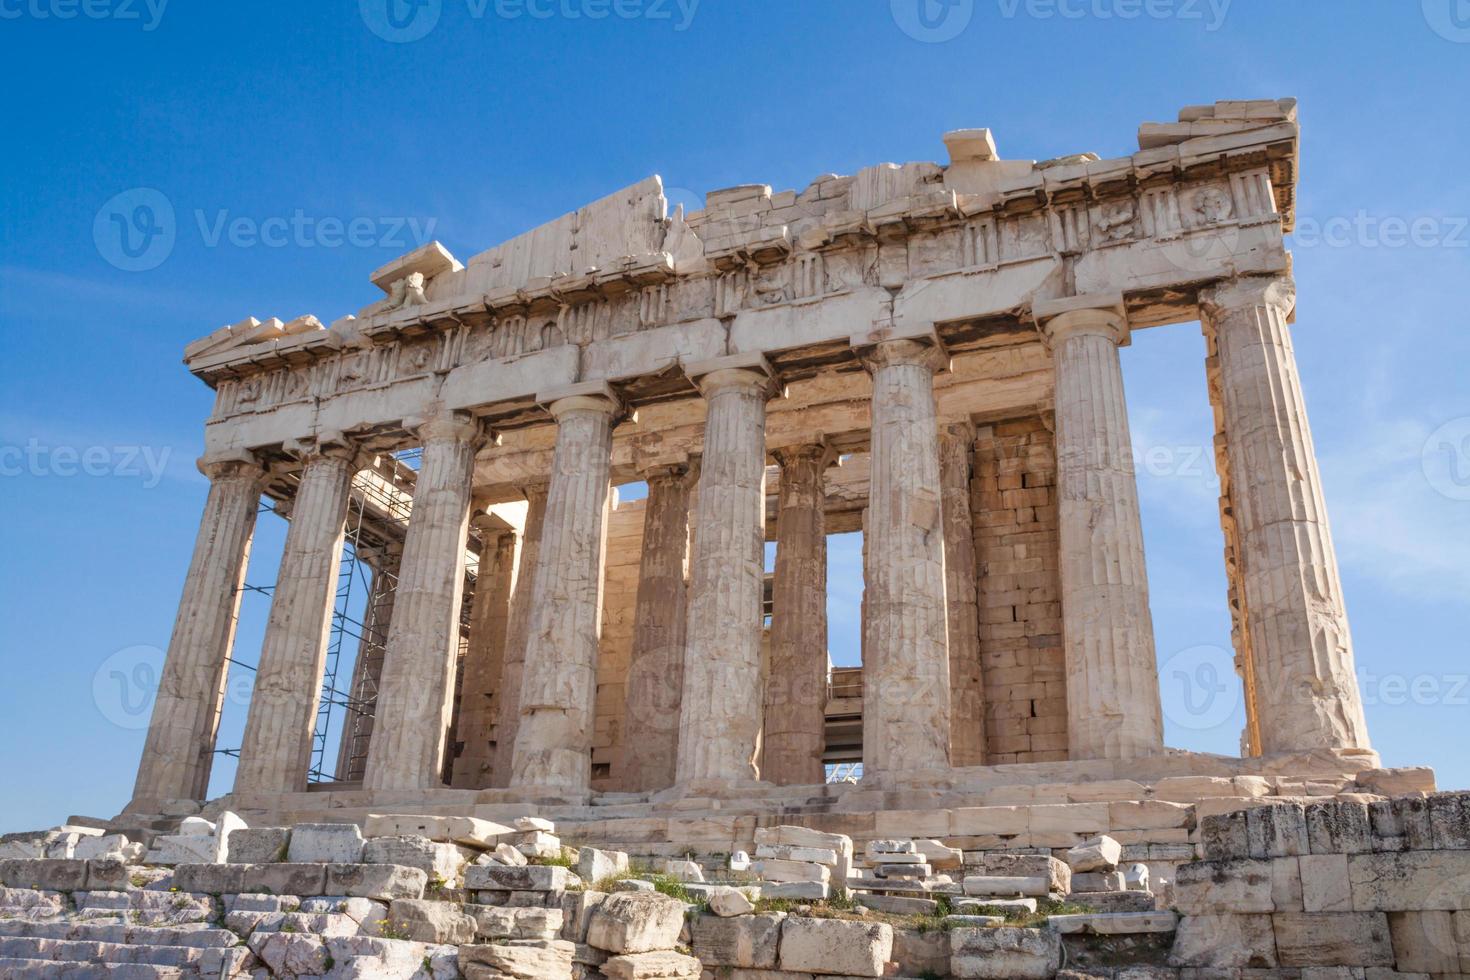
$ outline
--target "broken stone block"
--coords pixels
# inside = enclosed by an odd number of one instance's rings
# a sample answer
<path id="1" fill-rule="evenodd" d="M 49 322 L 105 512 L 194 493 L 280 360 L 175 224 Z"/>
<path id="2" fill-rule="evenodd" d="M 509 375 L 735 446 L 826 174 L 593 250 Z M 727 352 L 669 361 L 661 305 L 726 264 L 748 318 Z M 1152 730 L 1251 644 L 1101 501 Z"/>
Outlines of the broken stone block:
<path id="1" fill-rule="evenodd" d="M 42 859 L 38 860 L 13 860 L 0 862 L 0 882 L 4 887 L 51 891 L 77 891 L 87 888 L 87 862 L 73 859 Z"/>
<path id="2" fill-rule="evenodd" d="M 1125 889 L 1124 875 L 1116 870 L 1108 872 L 1084 872 L 1074 873 L 1072 877 L 1072 892 L 1089 892 L 1120 891 Z"/>
<path id="3" fill-rule="evenodd" d="M 433 880 L 451 884 L 459 880 L 465 866 L 475 852 L 460 845 L 446 842 L 436 842 L 416 834 L 368 839 L 363 850 L 363 864 L 393 864 L 422 869 Z"/>
<path id="4" fill-rule="evenodd" d="M 574 945 L 567 941 L 554 940 L 545 942 L 486 945 L 464 945 L 459 948 L 459 967 L 470 980 L 480 978 L 503 977 L 515 980 L 560 980 L 572 976 Z"/>
<path id="5" fill-rule="evenodd" d="M 303 824 L 293 827 L 288 849 L 288 863 L 322 863 L 345 864 L 361 862 L 365 844 L 360 828 L 354 824 Z"/>
<path id="6" fill-rule="evenodd" d="M 1150 874 L 1148 866 L 1142 863 L 1135 863 L 1127 867 L 1124 873 L 1124 886 L 1126 890 L 1150 891 Z"/>
<path id="7" fill-rule="evenodd" d="M 146 859 L 148 864 L 169 865 L 215 863 L 219 856 L 218 842 L 212 836 L 188 835 L 165 835 L 155 839 L 153 847 L 147 854 Z"/>
<path id="8" fill-rule="evenodd" d="M 562 893 L 559 906 L 563 914 L 563 924 L 561 928 L 561 938 L 578 943 L 585 943 L 588 926 L 592 911 L 606 899 L 608 893 L 590 890 Z"/>
<path id="9" fill-rule="evenodd" d="M 237 866 L 243 868 L 241 891 L 304 896 L 313 896 L 326 894 L 345 895 L 350 893 L 326 887 L 327 871 L 322 864 L 279 863 L 245 866 Z"/>
<path id="10" fill-rule="evenodd" d="M 769 883 L 761 886 L 761 898 L 778 899 L 820 901 L 828 899 L 833 892 L 829 883 L 815 881 L 800 881 L 796 882 Z"/>
<path id="11" fill-rule="evenodd" d="M 444 902 L 413 899 L 398 899 L 390 904 L 389 921 L 402 938 L 417 942 L 458 945 L 473 942 L 476 936 L 477 920 L 460 910 L 459 906 Z"/>
<path id="12" fill-rule="evenodd" d="M 934 915 L 938 910 L 938 902 L 933 899 L 893 895 L 858 893 L 855 899 L 860 906 L 882 912 L 901 915 Z"/>
<path id="13" fill-rule="evenodd" d="M 782 926 L 779 953 L 780 970 L 792 972 L 835 974 L 854 977 L 881 977 L 891 956 L 893 943 L 893 929 L 887 924 L 789 916 Z"/>
<path id="14" fill-rule="evenodd" d="M 699 864 L 690 860 L 668 860 L 665 864 L 665 873 L 679 881 L 688 882 L 704 882 L 703 870 Z"/>
<path id="15" fill-rule="evenodd" d="M 372 814 L 367 817 L 362 831 L 367 838 L 394 836 L 422 836 L 434 841 L 454 843 L 485 849 L 493 847 L 500 838 L 515 834 L 513 828 L 491 821 L 470 817 L 393 814 Z"/>
<path id="16" fill-rule="evenodd" d="M 662 950 L 609 957 L 601 966 L 602 973 L 609 980 L 661 980 L 700 976 L 702 968 L 700 960 L 671 950 Z"/>
<path id="17" fill-rule="evenodd" d="M 992 899 L 964 899 L 954 902 L 954 908 L 962 913 L 972 915 L 988 915 L 997 912 L 1005 913 L 1009 912 L 1034 913 L 1038 910 L 1037 898 L 1012 899 L 994 898 Z"/>
<path id="18" fill-rule="evenodd" d="M 1122 846 L 1114 839 L 1106 835 L 1101 835 L 1089 839 L 1066 851 L 1066 861 L 1073 872 L 1114 871 L 1122 856 Z"/>
<path id="19" fill-rule="evenodd" d="M 1126 935 L 1174 932 L 1177 926 L 1178 915 L 1171 911 L 1153 911 L 1149 912 L 1078 914 L 1049 916 L 1047 921 L 1050 928 L 1064 935 L 1086 934 L 1099 935 Z"/>
<path id="20" fill-rule="evenodd" d="M 1063 861 L 1048 855 L 990 852 L 982 855 L 981 866 L 985 875 L 1009 877 L 1046 877 L 1049 891 L 1064 893 L 1070 891 L 1071 868 Z"/>
<path id="21" fill-rule="evenodd" d="M 823 864 L 830 867 L 837 863 L 838 853 L 832 849 L 780 844 L 761 844 L 756 847 L 756 858 L 761 859 L 774 859 Z"/>
<path id="22" fill-rule="evenodd" d="M 329 968 L 326 944 L 320 937 L 301 934 L 275 931 L 254 933 L 247 942 L 251 950 L 276 976 L 318 976 L 326 973 Z"/>
<path id="23" fill-rule="evenodd" d="M 1428 808 L 1433 847 L 1437 849 L 1470 850 L 1470 792 L 1447 792 L 1430 795 L 1426 801 Z"/>
<path id="24" fill-rule="evenodd" d="M 1200 842 L 1204 857 L 1208 860 L 1225 860 L 1250 857 L 1250 852 L 1245 810 L 1236 810 L 1230 812 L 1206 816 L 1200 822 Z"/>
<path id="25" fill-rule="evenodd" d="M 951 956 L 950 972 L 953 977 L 1004 980 L 1011 978 L 1051 978 L 1060 967 L 1061 945 L 1059 933 L 1049 930 L 1000 926 L 993 928 L 959 928 L 950 931 Z"/>
<path id="26" fill-rule="evenodd" d="M 717 886 L 710 889 L 706 899 L 709 910 L 717 917 L 727 917 L 743 915 L 754 911 L 754 905 L 745 893 L 736 888 L 728 886 Z"/>
<path id="27" fill-rule="evenodd" d="M 619 880 L 613 883 L 613 892 L 652 892 L 656 890 L 652 882 L 642 879 L 631 878 Z"/>
<path id="28" fill-rule="evenodd" d="M 555 865 L 529 865 L 518 867 L 499 865 L 475 865 L 465 870 L 465 888 L 472 890 L 536 891 L 564 891 L 570 882 L 570 874 L 567 868 Z"/>
<path id="29" fill-rule="evenodd" d="M 763 880 L 775 883 L 794 882 L 814 882 L 825 883 L 831 880 L 831 870 L 827 866 L 802 862 L 773 859 L 756 861 L 752 866 L 752 872 Z"/>
<path id="30" fill-rule="evenodd" d="M 1268 913 L 1276 910 L 1272 892 L 1272 862 L 1263 860 L 1237 859 L 1233 860 L 1214 860 L 1182 865 L 1176 869 L 1173 894 L 1174 906 L 1185 915 L 1260 913 Z"/>
<path id="31" fill-rule="evenodd" d="M 919 850 L 914 840 L 888 839 L 877 839 L 866 842 L 865 853 L 870 859 L 879 855 L 898 854 L 918 854 Z"/>
<path id="32" fill-rule="evenodd" d="M 839 854 L 846 853 L 851 854 L 852 845 L 851 838 L 841 834 L 827 833 L 793 825 L 781 825 L 776 827 L 756 828 L 753 841 L 758 845 L 763 844 L 800 846 L 833 850 Z"/>
<path id="33" fill-rule="evenodd" d="M 216 832 L 216 825 L 202 817 L 190 816 L 185 818 L 179 823 L 178 834 L 184 836 L 192 836 L 213 837 Z"/>
<path id="34" fill-rule="evenodd" d="M 781 925 L 786 917 L 784 913 L 765 913 L 727 918 L 701 916 L 694 923 L 692 944 L 696 956 L 710 966 L 725 966 L 749 969 L 775 969 Z"/>
<path id="35" fill-rule="evenodd" d="M 1135 891 L 1119 891 L 1115 892 L 1075 893 L 1069 899 L 1074 903 L 1099 912 L 1113 913 L 1154 911 L 1155 907 L 1155 898 L 1151 893 Z"/>
<path id="36" fill-rule="evenodd" d="M 1276 948 L 1271 916 L 1267 914 L 1227 914 L 1223 915 L 1187 915 L 1179 920 L 1169 958 L 1170 965 L 1178 967 L 1216 969 L 1259 968 L 1271 969 L 1277 967 Z"/>
<path id="37" fill-rule="evenodd" d="M 544 818 L 533 816 L 520 816 L 513 821 L 514 830 L 525 832 L 538 831 L 550 834 L 555 832 L 555 826 L 553 822 Z"/>
<path id="38" fill-rule="evenodd" d="M 584 847 L 579 849 L 577 872 L 584 882 L 593 883 L 627 871 L 629 866 L 628 855 L 620 851 L 606 851 L 591 847 Z"/>
<path id="39" fill-rule="evenodd" d="M 510 842 L 529 859 L 554 859 L 562 856 L 562 846 L 559 839 L 551 834 L 540 831 L 527 832 L 511 836 Z"/>
<path id="40" fill-rule="evenodd" d="M 260 827 L 237 830 L 231 834 L 227 857 L 229 864 L 253 864 L 286 862 L 291 830 L 283 827 Z"/>
<path id="41" fill-rule="evenodd" d="M 1272 918 L 1278 961 L 1282 967 L 1366 966 L 1392 966 L 1394 962 L 1390 931 L 1386 915 L 1376 912 L 1350 912 L 1346 913 L 1276 913 Z"/>
<path id="42" fill-rule="evenodd" d="M 589 923 L 587 943 L 615 954 L 643 952 L 671 948 L 677 943 L 684 922 L 685 904 L 657 893 L 635 892 L 620 892 L 611 895 L 593 910 Z"/>
<path id="43" fill-rule="evenodd" d="M 427 874 L 420 869 L 392 865 L 330 864 L 326 867 L 326 891 L 330 894 L 373 899 L 379 901 L 422 898 L 427 882 Z"/>
<path id="44" fill-rule="evenodd" d="M 970 896 L 995 896 L 999 897 L 1026 896 L 1045 897 L 1049 890 L 1049 881 L 1043 877 L 1019 877 L 982 875 L 980 876 L 966 876 L 962 882 L 964 893 Z"/>
<path id="45" fill-rule="evenodd" d="M 565 916 L 562 909 L 540 908 L 506 908 L 478 905 L 465 905 L 465 912 L 473 918 L 478 936 L 491 941 L 498 941 L 514 939 L 535 940 L 548 940 L 557 938 L 564 926 Z"/>
<path id="46" fill-rule="evenodd" d="M 962 849 L 950 847 L 937 840 L 929 839 L 921 839 L 914 842 L 918 849 L 918 852 L 935 871 L 951 871 L 963 868 L 964 858 Z"/>

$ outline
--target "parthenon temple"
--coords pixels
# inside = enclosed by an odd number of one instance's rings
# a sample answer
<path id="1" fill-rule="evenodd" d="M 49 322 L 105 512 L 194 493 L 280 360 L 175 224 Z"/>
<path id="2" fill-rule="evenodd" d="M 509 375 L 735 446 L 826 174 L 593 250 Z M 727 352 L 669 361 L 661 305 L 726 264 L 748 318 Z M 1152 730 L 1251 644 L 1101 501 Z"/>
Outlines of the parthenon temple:
<path id="1" fill-rule="evenodd" d="M 671 210 L 655 175 L 461 262 L 435 241 L 373 272 L 377 300 L 328 326 L 314 316 L 247 318 L 188 345 L 186 367 L 216 392 L 200 466 L 210 485 L 129 812 L 148 816 L 207 799 L 230 660 L 256 664 L 230 809 L 285 821 L 384 809 L 490 817 L 534 804 L 566 824 L 601 821 L 604 841 L 675 839 L 698 817 L 782 812 L 835 832 L 882 825 L 885 812 L 1146 799 L 1166 782 L 1186 799 L 1366 785 L 1381 771 L 1366 729 L 1342 589 L 1291 336 L 1296 296 L 1284 237 L 1294 225 L 1299 133 L 1292 99 L 1186 107 L 1175 122 L 1143 124 L 1132 156 L 1004 160 L 985 128 L 945 133 L 946 162 L 882 164 L 782 192 L 757 183 L 710 192 L 702 211 Z M 1213 408 L 1228 611 L 1247 715 L 1238 758 L 1167 748 L 1122 364 L 1134 332 L 1200 323 L 1206 340 L 1199 378 Z M 343 547 L 372 567 L 372 590 L 346 692 L 341 744 L 314 776 L 311 762 Z M 862 531 L 861 667 L 831 667 L 827 617 L 828 535 Z M 259 656 L 232 643 L 261 496 L 289 521 Z M 1126 831 L 1105 807 L 1081 832 Z M 957 817 L 934 834 L 1004 833 L 981 821 L 966 832 Z M 828 780 L 832 767 L 859 763 L 861 779 Z"/>

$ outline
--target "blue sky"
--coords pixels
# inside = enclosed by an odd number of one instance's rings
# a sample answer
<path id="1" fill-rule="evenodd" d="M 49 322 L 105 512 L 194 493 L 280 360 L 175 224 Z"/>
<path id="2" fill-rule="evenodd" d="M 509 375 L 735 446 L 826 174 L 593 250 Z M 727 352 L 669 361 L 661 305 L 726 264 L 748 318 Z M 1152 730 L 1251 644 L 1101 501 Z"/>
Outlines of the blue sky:
<path id="1" fill-rule="evenodd" d="M 1470 88 L 1470 4 L 1462 0 L 1336 0 L 1332 3 L 1202 0 L 922 0 L 832 0 L 425 0 L 389 19 L 383 0 L 226 3 L 151 0 L 0 0 L 0 62 L 9 152 L 0 157 L 0 557 L 0 831 L 50 825 L 73 813 L 112 815 L 129 797 L 154 662 L 167 641 L 206 486 L 193 467 L 212 395 L 179 364 L 184 343 L 245 315 L 337 318 L 374 298 L 368 272 L 433 236 L 462 258 L 654 172 L 686 202 L 736 182 L 802 188 L 815 176 L 887 161 L 943 159 L 944 130 L 991 126 L 1004 157 L 1040 159 L 1089 150 L 1108 158 L 1133 152 L 1138 122 L 1172 120 L 1181 106 L 1226 98 L 1299 97 L 1304 131 L 1296 260 L 1299 300 L 1295 342 L 1325 479 L 1373 737 L 1388 765 L 1433 764 L 1444 787 L 1470 787 L 1463 735 L 1470 720 L 1470 389 L 1467 278 L 1470 267 L 1470 144 L 1463 97 Z M 1199 328 L 1188 324 L 1141 332 L 1124 353 L 1170 744 L 1233 752 L 1243 717 L 1232 673 Z M 130 258 L 106 218 L 144 189 L 174 212 L 166 247 Z M 840 663 L 854 660 L 858 553 L 847 538 L 832 541 L 832 650 Z M 250 581 L 269 584 L 280 549 L 281 521 L 263 516 Z M 236 652 L 254 662 L 264 600 L 249 598 Z M 232 694 L 220 745 L 237 745 L 244 710 Z M 229 762 L 218 767 L 215 792 L 227 788 Z"/>

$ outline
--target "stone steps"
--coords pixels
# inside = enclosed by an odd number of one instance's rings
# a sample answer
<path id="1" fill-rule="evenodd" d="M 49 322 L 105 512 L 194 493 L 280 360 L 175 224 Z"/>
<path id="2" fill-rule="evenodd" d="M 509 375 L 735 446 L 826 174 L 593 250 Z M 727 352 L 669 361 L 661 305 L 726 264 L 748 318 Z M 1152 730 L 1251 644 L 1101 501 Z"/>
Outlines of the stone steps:
<path id="1" fill-rule="evenodd" d="M 0 975 L 10 980 L 181 980 L 199 975 L 176 968 L 146 964 L 122 963 L 59 963 L 55 961 L 0 957 Z"/>
<path id="2" fill-rule="evenodd" d="M 0 920 L 0 938 L 26 938 L 124 945 L 205 948 L 225 948 L 239 945 L 239 937 L 227 930 L 210 927 L 204 923 L 165 927 L 107 924 L 66 921 L 47 922 Z"/>
<path id="3" fill-rule="evenodd" d="M 0 937 L 0 957 L 37 961 L 51 961 L 55 970 L 55 963 L 92 963 L 153 966 L 178 970 L 183 975 L 206 977 L 227 977 L 235 975 L 243 968 L 250 955 L 243 947 L 221 948 L 207 948 L 155 945 L 138 945 L 52 939 L 32 937 Z"/>

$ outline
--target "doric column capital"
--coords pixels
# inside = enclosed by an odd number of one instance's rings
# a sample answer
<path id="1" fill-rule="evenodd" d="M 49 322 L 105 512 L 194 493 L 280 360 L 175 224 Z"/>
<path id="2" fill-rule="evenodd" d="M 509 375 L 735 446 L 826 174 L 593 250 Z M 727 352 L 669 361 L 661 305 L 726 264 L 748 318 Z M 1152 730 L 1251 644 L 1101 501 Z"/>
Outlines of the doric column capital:
<path id="1" fill-rule="evenodd" d="M 327 459 L 347 462 L 354 472 L 368 466 L 374 454 L 364 449 L 358 439 L 339 432 L 328 432 L 312 437 L 288 441 L 282 445 L 284 449 L 299 459 L 302 464 L 309 464 L 317 460 Z"/>
<path id="2" fill-rule="evenodd" d="M 840 453 L 825 439 L 810 442 L 789 444 L 777 447 L 771 450 L 771 454 L 783 469 L 806 460 L 815 461 L 820 468 L 824 470 L 829 466 L 840 462 Z"/>
<path id="3" fill-rule="evenodd" d="M 465 412 L 452 412 L 404 419 L 403 427 L 411 433 L 423 444 L 450 442 L 473 444 L 477 446 L 495 442 L 497 438 L 483 421 Z"/>
<path id="4" fill-rule="evenodd" d="M 967 418 L 941 420 L 938 425 L 939 439 L 939 448 L 941 460 L 969 457 L 977 436 L 977 428 L 973 422 Z"/>
<path id="5" fill-rule="evenodd" d="M 662 461 L 639 466 L 637 470 L 640 477 L 651 487 L 655 485 L 675 485 L 689 482 L 697 470 L 697 465 L 688 459 L 681 461 Z"/>
<path id="6" fill-rule="evenodd" d="M 731 355 L 704 361 L 684 364 L 684 371 L 706 400 L 720 392 L 733 389 L 762 394 L 768 399 L 783 394 L 784 389 L 768 361 L 760 353 Z"/>
<path id="7" fill-rule="evenodd" d="M 949 362 L 948 354 L 936 344 L 915 339 L 883 340 L 861 353 L 863 367 L 871 374 L 880 368 L 897 365 L 912 364 L 927 368 L 932 374 L 945 368 Z"/>
<path id="8" fill-rule="evenodd" d="M 1201 291 L 1199 301 L 1202 310 L 1207 316 L 1218 317 L 1239 310 L 1262 306 L 1269 306 L 1277 308 L 1283 317 L 1289 317 L 1295 308 L 1296 292 L 1294 280 L 1288 276 L 1248 276 L 1222 282 L 1211 288 Z"/>
<path id="9" fill-rule="evenodd" d="M 1104 336 L 1120 347 L 1126 345 L 1130 338 L 1130 326 L 1120 304 L 1101 306 L 1089 306 L 1048 313 L 1044 306 L 1038 306 L 1035 310 L 1039 326 L 1047 342 L 1053 346 L 1073 336 Z"/>
<path id="10" fill-rule="evenodd" d="M 208 453 L 197 460 L 196 465 L 200 473 L 212 481 L 237 478 L 252 478 L 263 483 L 268 472 L 264 463 L 253 453 L 241 450 L 218 453 Z"/>

